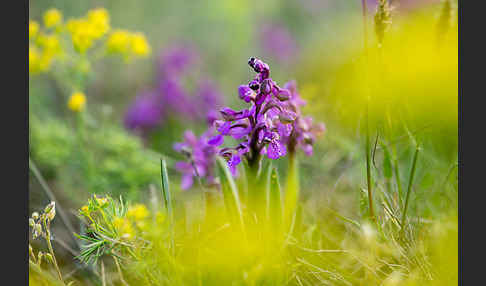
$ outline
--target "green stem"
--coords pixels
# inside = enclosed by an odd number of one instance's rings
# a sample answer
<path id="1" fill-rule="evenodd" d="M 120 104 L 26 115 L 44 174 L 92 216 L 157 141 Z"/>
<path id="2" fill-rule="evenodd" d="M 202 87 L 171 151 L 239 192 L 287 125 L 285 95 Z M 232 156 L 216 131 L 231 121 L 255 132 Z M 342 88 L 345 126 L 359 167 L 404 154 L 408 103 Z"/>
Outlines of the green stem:
<path id="1" fill-rule="evenodd" d="M 371 219 L 376 223 L 375 216 L 373 207 L 372 192 L 371 172 L 370 155 L 369 151 L 370 149 L 369 124 L 369 98 L 367 86 L 365 87 L 366 103 L 366 112 L 365 116 L 366 126 L 366 163 L 367 179 L 368 195 L 370 215 Z M 367 20 L 367 9 L 366 0 L 361 0 L 362 6 L 363 29 L 364 51 L 364 58 L 366 62 L 365 67 L 367 67 L 368 55 L 368 43 Z M 367 71 L 365 71 L 365 83 L 367 83 L 367 78 L 368 76 Z"/>
<path id="2" fill-rule="evenodd" d="M 368 195 L 369 207 L 370 215 L 371 219 L 375 222 L 376 221 L 375 216 L 373 205 L 372 188 L 371 168 L 370 151 L 370 146 L 369 125 L 369 117 L 368 115 L 369 111 L 369 107 L 368 100 L 367 98 L 366 113 L 366 145 L 365 149 L 366 155 L 366 165 L 367 185 Z"/>
<path id="3" fill-rule="evenodd" d="M 409 199 L 413 183 L 414 176 L 415 174 L 416 166 L 418 155 L 420 149 L 417 145 L 413 159 L 411 172 L 410 174 L 407 191 L 404 209 L 403 212 L 401 222 L 401 226 L 402 230 L 404 229 L 406 216 L 407 211 L 408 207 Z"/>
<path id="4" fill-rule="evenodd" d="M 63 209 L 44 179 L 40 172 L 31 158 L 29 156 L 29 167 L 33 174 L 40 184 L 42 188 L 42 189 L 50 200 L 56 202 L 56 211 L 59 213 L 61 220 L 68 229 L 71 235 L 71 237 L 78 247 L 80 248 L 80 245 L 78 241 L 74 236 L 75 231 Z"/>
<path id="5" fill-rule="evenodd" d="M 400 203 L 401 205 L 402 195 L 403 193 L 401 183 L 399 168 L 398 163 L 398 158 L 396 150 L 396 146 L 394 149 L 394 170 L 396 183 L 398 190 L 398 195 Z"/>
<path id="6" fill-rule="evenodd" d="M 46 237 L 45 237 L 48 247 L 48 249 L 52 257 L 53 263 L 54 265 L 60 280 L 63 284 L 65 284 L 64 283 L 61 272 L 58 266 L 53 249 L 51 242 L 51 238 L 49 226 L 47 224 L 47 218 L 44 218 L 43 221 L 44 227 L 46 231 Z"/>

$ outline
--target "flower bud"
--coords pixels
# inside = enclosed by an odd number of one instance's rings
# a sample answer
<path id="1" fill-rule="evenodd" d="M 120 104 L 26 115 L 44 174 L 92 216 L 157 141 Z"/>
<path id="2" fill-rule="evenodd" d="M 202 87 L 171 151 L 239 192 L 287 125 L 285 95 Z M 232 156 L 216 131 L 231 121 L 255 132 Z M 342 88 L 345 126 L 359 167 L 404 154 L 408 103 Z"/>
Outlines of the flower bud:
<path id="1" fill-rule="evenodd" d="M 280 89 L 277 94 L 276 97 L 281 101 L 285 101 L 290 99 L 290 92 L 286 89 Z"/>
<path id="2" fill-rule="evenodd" d="M 45 209 L 45 213 L 49 221 L 52 221 L 54 218 L 56 213 L 55 208 L 55 202 L 51 202 Z"/>
<path id="3" fill-rule="evenodd" d="M 55 208 L 55 202 L 53 201 L 47 205 L 44 210 L 45 214 L 46 213 L 50 212 L 52 208 Z"/>
<path id="4" fill-rule="evenodd" d="M 31 217 L 29 220 L 29 225 L 30 227 L 34 227 L 35 226 L 35 222 Z"/>
<path id="5" fill-rule="evenodd" d="M 291 123 L 296 119 L 292 117 L 289 114 L 285 114 L 281 113 L 280 112 L 279 117 L 280 122 L 286 124 Z"/>
<path id="6" fill-rule="evenodd" d="M 254 68 L 255 62 L 256 59 L 253 57 L 251 57 L 248 61 L 249 66 L 253 68 Z"/>
<path id="7" fill-rule="evenodd" d="M 269 94 L 272 90 L 272 85 L 269 79 L 264 79 L 266 80 L 263 80 L 261 87 L 261 92 L 265 94 Z"/>
<path id="8" fill-rule="evenodd" d="M 38 212 L 33 212 L 32 215 L 32 219 L 36 220 L 40 217 L 39 216 Z"/>
<path id="9" fill-rule="evenodd" d="M 107 198 L 99 198 L 95 197 L 98 205 L 101 207 L 103 207 L 107 205 L 108 203 L 108 202 Z"/>
<path id="10" fill-rule="evenodd" d="M 54 261 L 52 255 L 49 253 L 45 253 L 44 255 L 48 261 L 51 261 L 49 262 L 54 263 Z"/>
<path id="11" fill-rule="evenodd" d="M 256 80 L 252 80 L 248 85 L 250 88 L 251 89 L 255 91 L 257 91 L 260 87 L 260 85 L 258 81 Z"/>

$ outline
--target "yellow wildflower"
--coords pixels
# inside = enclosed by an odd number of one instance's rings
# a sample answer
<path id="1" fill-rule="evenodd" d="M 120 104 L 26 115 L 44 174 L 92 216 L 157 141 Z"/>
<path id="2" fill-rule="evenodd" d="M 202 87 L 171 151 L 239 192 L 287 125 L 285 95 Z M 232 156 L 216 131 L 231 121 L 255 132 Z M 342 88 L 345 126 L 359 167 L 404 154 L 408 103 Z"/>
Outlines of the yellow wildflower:
<path id="1" fill-rule="evenodd" d="M 134 231 L 130 221 L 125 218 L 115 218 L 113 221 L 113 225 L 118 232 L 121 237 L 123 238 L 130 239 L 133 237 L 134 233 Z"/>
<path id="2" fill-rule="evenodd" d="M 105 198 L 98 198 L 95 194 L 94 197 L 96 200 L 97 204 L 101 207 L 103 207 L 107 205 L 108 204 L 108 200 L 105 196 Z"/>
<path id="3" fill-rule="evenodd" d="M 30 47 L 29 48 L 29 73 L 35 73 L 39 72 L 39 65 L 40 57 L 39 53 L 36 48 Z"/>
<path id="4" fill-rule="evenodd" d="M 86 100 L 84 93 L 80 92 L 76 92 L 72 94 L 68 102 L 68 108 L 75 112 L 79 112 L 83 110 L 85 106 Z"/>
<path id="5" fill-rule="evenodd" d="M 81 212 L 81 213 L 85 214 L 89 214 L 89 207 L 87 205 L 83 205 L 85 206 L 82 206 L 80 210 Z"/>
<path id="6" fill-rule="evenodd" d="M 72 19 L 68 21 L 66 27 L 71 35 L 72 40 L 74 48 L 81 54 L 85 53 L 93 44 L 95 38 L 93 36 L 93 26 L 87 20 L 83 19 Z"/>
<path id="7" fill-rule="evenodd" d="M 132 51 L 135 55 L 142 56 L 147 56 L 150 54 L 151 50 L 149 45 L 144 35 L 140 33 L 136 33 L 132 35 L 131 40 L 131 47 Z"/>
<path id="8" fill-rule="evenodd" d="M 60 11 L 56 9 L 52 8 L 54 9 L 50 9 L 44 13 L 44 25 L 48 28 L 52 27 L 57 26 L 62 22 L 62 15 Z"/>
<path id="9" fill-rule="evenodd" d="M 87 14 L 87 18 L 91 25 L 92 32 L 93 37 L 97 39 L 98 38 L 102 37 L 104 35 L 109 31 L 110 27 L 110 22 L 109 24 L 110 19 L 109 15 L 106 9 L 102 8 L 97 8 L 99 9 L 94 9 L 89 11 Z"/>
<path id="10" fill-rule="evenodd" d="M 148 217 L 149 216 L 149 212 L 145 205 L 141 204 L 135 204 L 134 206 L 130 207 L 127 211 L 127 217 L 131 218 L 135 220 L 142 220 Z"/>
<path id="11" fill-rule="evenodd" d="M 107 52 L 117 54 L 119 54 L 128 58 L 133 55 L 136 56 L 145 56 L 150 55 L 151 49 L 144 35 L 140 33 L 131 33 L 125 30 L 118 29 L 114 31 L 110 35 L 106 43 Z"/>
<path id="12" fill-rule="evenodd" d="M 38 37 L 37 42 L 39 46 L 43 48 L 43 51 L 51 56 L 51 57 L 57 55 L 61 53 L 61 47 L 59 39 L 57 35 L 52 35 L 54 34 L 48 35 L 44 35 L 40 34 Z"/>
<path id="13" fill-rule="evenodd" d="M 34 38 L 37 34 L 39 30 L 39 25 L 36 21 L 30 20 L 29 23 L 29 39 Z"/>
<path id="14" fill-rule="evenodd" d="M 112 53 L 118 53 L 123 55 L 127 55 L 129 51 L 130 47 L 130 34 L 128 31 L 122 30 L 116 30 L 111 33 L 106 42 L 106 44 L 107 52 Z"/>

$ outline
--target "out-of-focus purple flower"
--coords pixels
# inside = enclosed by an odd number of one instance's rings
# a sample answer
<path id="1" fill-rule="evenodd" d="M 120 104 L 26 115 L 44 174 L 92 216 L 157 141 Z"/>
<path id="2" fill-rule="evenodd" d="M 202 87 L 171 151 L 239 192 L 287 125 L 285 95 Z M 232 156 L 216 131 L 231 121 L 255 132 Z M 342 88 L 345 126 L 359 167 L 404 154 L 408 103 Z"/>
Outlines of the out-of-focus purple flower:
<path id="1" fill-rule="evenodd" d="M 291 34 L 284 26 L 278 24 L 272 23 L 274 24 L 267 23 L 269 24 L 264 24 L 261 30 L 259 43 L 260 42 L 263 50 L 266 55 L 275 59 L 280 62 L 288 62 L 292 60 L 295 56 L 297 52 L 297 45 L 294 39 Z"/>
<path id="2" fill-rule="evenodd" d="M 179 43 L 180 44 L 175 44 L 164 51 L 160 55 L 158 61 L 158 73 L 161 75 L 179 76 L 187 72 L 190 67 L 195 64 L 199 56 L 195 49 L 191 45 Z"/>
<path id="3" fill-rule="evenodd" d="M 222 99 L 223 97 L 219 90 L 214 83 L 208 79 L 199 81 L 194 94 L 195 98 L 194 106 L 196 106 L 196 110 L 199 118 L 203 118 L 208 116 L 216 110 L 222 106 Z"/>
<path id="4" fill-rule="evenodd" d="M 151 91 L 144 91 L 139 95 L 135 98 L 134 102 L 130 105 L 125 115 L 124 120 L 124 124 L 127 129 L 132 130 L 144 132 L 153 128 L 160 124 L 164 114 L 163 109 L 163 104 L 160 97 L 155 92 Z"/>
<path id="5" fill-rule="evenodd" d="M 283 86 L 290 91 L 290 99 L 284 103 L 288 109 L 296 113 L 296 120 L 293 121 L 291 132 L 287 132 L 283 135 L 283 139 L 288 147 L 289 152 L 295 152 L 298 146 L 304 151 L 306 155 L 312 155 L 314 142 L 317 136 L 321 134 L 325 131 L 325 125 L 322 123 L 314 124 L 312 117 L 303 117 L 301 113 L 300 107 L 305 105 L 306 103 L 300 96 L 297 90 L 297 85 L 295 81 L 290 81 Z"/>
<path id="6" fill-rule="evenodd" d="M 241 161 L 241 157 L 245 156 L 248 162 L 251 167 L 257 166 L 261 155 L 266 155 L 271 159 L 277 159 L 286 155 L 287 150 L 285 143 L 285 136 L 289 136 L 292 127 L 292 123 L 296 118 L 296 113 L 290 109 L 288 104 L 284 104 L 291 98 L 291 91 L 280 87 L 270 78 L 270 69 L 268 65 L 259 59 L 251 58 L 248 63 L 257 74 L 253 80 L 246 86 L 243 85 L 238 87 L 238 92 L 240 99 L 251 104 L 250 108 L 237 111 L 227 107 L 221 109 L 220 112 L 223 120 L 218 120 L 214 121 L 214 126 L 219 134 L 210 139 L 209 143 L 218 146 L 223 143 L 224 137 L 229 136 L 241 141 L 235 148 L 224 148 L 220 150 L 219 154 L 225 158 L 232 173 L 236 174 L 236 167 Z"/>
<path id="7" fill-rule="evenodd" d="M 177 114 L 193 120 L 197 118 L 196 109 L 197 106 L 191 100 L 187 94 L 181 83 L 177 78 L 173 77 L 165 77 L 159 81 L 158 90 L 163 101 L 167 108 Z"/>
<path id="8" fill-rule="evenodd" d="M 176 169 L 182 173 L 182 177 L 181 188 L 184 190 L 188 189 L 193 185 L 194 177 L 205 180 L 209 184 L 215 184 L 213 171 L 215 162 L 215 156 L 218 152 L 218 148 L 208 143 L 209 137 L 215 131 L 210 128 L 198 138 L 194 135 L 192 131 L 186 131 L 184 135 L 184 141 L 180 143 L 176 143 L 173 147 L 176 151 L 181 153 L 186 156 L 187 161 L 181 161 L 176 163 Z"/>
<path id="9" fill-rule="evenodd" d="M 197 69 L 198 55 L 193 47 L 187 44 L 175 44 L 161 53 L 157 63 L 157 72 L 155 88 L 151 96 L 144 96 L 140 99 L 135 99 L 125 117 L 125 125 L 128 130 L 143 129 L 143 135 L 148 135 L 151 130 L 168 117 L 172 117 L 181 118 L 186 121 L 206 121 L 210 127 L 219 116 L 217 111 L 222 105 L 223 97 L 215 83 L 208 78 L 204 78 L 197 81 L 192 78 L 193 74 L 190 70 Z M 188 82 L 197 82 L 192 91 L 183 83 Z"/>

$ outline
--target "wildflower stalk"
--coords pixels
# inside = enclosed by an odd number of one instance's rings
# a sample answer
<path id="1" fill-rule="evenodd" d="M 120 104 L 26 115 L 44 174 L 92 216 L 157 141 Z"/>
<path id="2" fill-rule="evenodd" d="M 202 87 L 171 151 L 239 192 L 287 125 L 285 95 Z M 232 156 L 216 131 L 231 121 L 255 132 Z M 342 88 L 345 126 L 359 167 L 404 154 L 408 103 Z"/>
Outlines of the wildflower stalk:
<path id="1" fill-rule="evenodd" d="M 369 103 L 368 86 L 365 87 L 366 102 L 365 119 L 366 123 L 365 124 L 366 142 L 365 146 L 366 158 L 366 164 L 367 186 L 368 196 L 370 216 L 373 221 L 376 222 L 375 217 L 373 206 L 372 193 L 371 171 L 370 152 L 369 120 Z M 365 64 L 365 68 L 369 67 L 368 66 L 367 62 L 368 60 L 368 42 L 367 19 L 367 9 L 366 0 L 361 0 L 362 5 L 363 25 L 364 54 Z M 368 78 L 367 70 L 365 70 L 365 83 L 368 83 L 367 76 Z"/>
<path id="2" fill-rule="evenodd" d="M 367 16 L 367 7 L 366 0 L 361 0 L 362 6 L 363 25 L 364 39 L 364 46 L 365 52 L 367 49 L 368 38 L 367 33 L 367 20 L 366 22 Z"/>
<path id="3" fill-rule="evenodd" d="M 123 285 L 127 286 L 129 285 L 124 279 L 120 265 L 118 260 L 116 256 L 112 256 L 115 262 L 117 269 L 117 270 L 119 274 L 120 281 Z"/>
<path id="4" fill-rule="evenodd" d="M 42 220 L 45 230 L 45 239 L 48 246 L 48 249 L 52 257 L 52 261 L 61 282 L 64 284 L 64 283 L 61 272 L 57 263 L 51 242 L 50 223 L 46 222 L 48 221 L 48 218 L 46 217 Z"/>
<path id="5" fill-rule="evenodd" d="M 401 222 L 401 226 L 402 230 L 404 229 L 405 225 L 406 214 L 407 212 L 409 200 L 410 195 L 413 183 L 413 181 L 415 173 L 417 160 L 420 149 L 417 145 L 414 155 L 412 165 L 412 167 L 409 179 L 406 197 L 405 204 L 402 216 Z"/>
<path id="6" fill-rule="evenodd" d="M 56 206 L 56 210 L 59 214 L 61 219 L 64 224 L 68 229 L 71 235 L 71 237 L 78 247 L 80 248 L 80 244 L 79 244 L 78 240 L 75 239 L 74 235 L 75 231 L 74 228 L 69 221 L 64 211 L 56 198 L 53 193 L 50 189 L 40 172 L 31 158 L 29 156 L 29 168 L 32 172 L 40 184 L 42 188 L 42 189 L 50 200 L 51 201 L 53 201 L 58 202 Z"/>
<path id="7" fill-rule="evenodd" d="M 376 222 L 373 205 L 372 188 L 371 168 L 370 149 L 370 145 L 369 124 L 369 102 L 368 104 L 369 99 L 367 99 L 366 112 L 366 144 L 365 148 L 366 156 L 366 164 L 367 186 L 370 216 L 373 221 Z"/>

